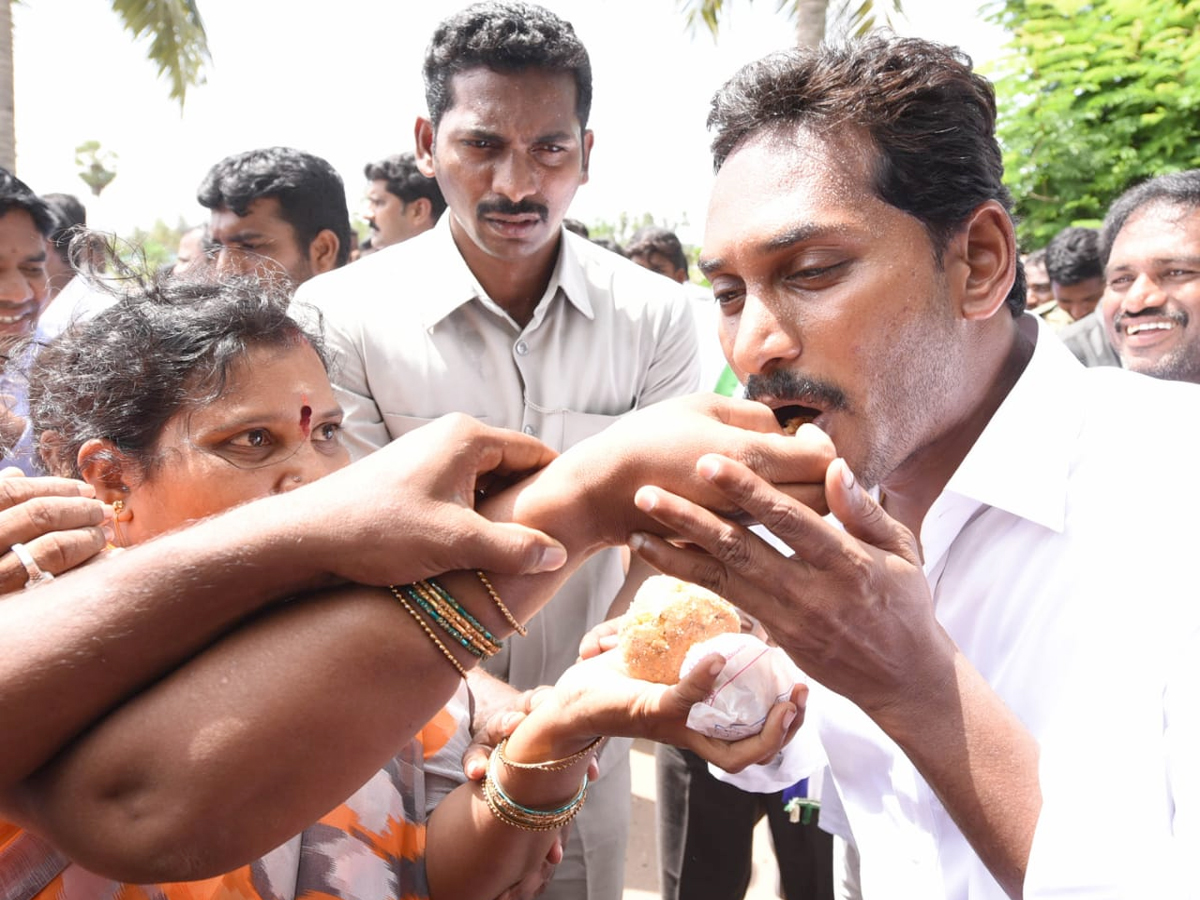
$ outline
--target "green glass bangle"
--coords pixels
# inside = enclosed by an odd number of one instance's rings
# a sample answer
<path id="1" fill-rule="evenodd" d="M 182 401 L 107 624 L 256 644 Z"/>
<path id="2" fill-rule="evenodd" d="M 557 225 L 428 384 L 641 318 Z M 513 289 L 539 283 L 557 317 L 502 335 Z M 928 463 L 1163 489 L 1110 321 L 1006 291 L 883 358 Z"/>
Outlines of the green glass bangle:
<path id="1" fill-rule="evenodd" d="M 425 582 L 459 614 L 483 635 L 489 641 L 494 644 L 501 643 L 488 630 L 451 596 L 439 582 L 431 578 Z"/>
<path id="2" fill-rule="evenodd" d="M 412 600 L 417 603 L 426 614 L 430 616 L 441 629 L 448 634 L 473 655 L 481 659 L 485 657 L 484 651 L 475 645 L 448 621 L 426 600 L 410 586 L 406 585 L 404 590 Z"/>
<path id="3" fill-rule="evenodd" d="M 411 588 L 427 605 L 422 608 L 434 610 L 431 614 L 438 615 L 443 628 L 452 628 L 458 638 L 465 638 L 470 644 L 482 652 L 482 658 L 488 658 L 501 651 L 502 645 L 493 638 L 483 634 L 472 623 L 469 616 L 465 617 L 435 591 L 427 581 L 419 581 L 411 584 Z"/>

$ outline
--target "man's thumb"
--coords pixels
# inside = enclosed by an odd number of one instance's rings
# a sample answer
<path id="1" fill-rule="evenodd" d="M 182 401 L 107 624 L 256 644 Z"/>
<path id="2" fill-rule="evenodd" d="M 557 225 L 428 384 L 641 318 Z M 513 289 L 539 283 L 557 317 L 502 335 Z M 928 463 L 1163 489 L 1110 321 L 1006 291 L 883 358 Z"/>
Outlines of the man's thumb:
<path id="1" fill-rule="evenodd" d="M 567 561 L 567 553 L 562 544 L 544 533 L 528 527 L 512 523 L 487 523 L 482 526 L 475 539 L 475 556 L 479 561 L 477 568 L 505 574 L 534 574 L 559 570 Z"/>

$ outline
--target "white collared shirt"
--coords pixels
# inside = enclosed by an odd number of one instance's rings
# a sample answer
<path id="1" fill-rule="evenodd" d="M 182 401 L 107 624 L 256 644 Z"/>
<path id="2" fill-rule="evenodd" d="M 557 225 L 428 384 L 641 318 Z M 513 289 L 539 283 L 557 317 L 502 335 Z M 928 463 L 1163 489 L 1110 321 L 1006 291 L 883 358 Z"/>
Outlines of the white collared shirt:
<path id="1" fill-rule="evenodd" d="M 1180 859 L 1174 847 L 1200 848 L 1195 806 L 1200 799 L 1200 673 L 1200 581 L 1197 577 L 1195 511 L 1200 508 L 1200 484 L 1189 463 L 1200 441 L 1200 386 L 1161 382 L 1112 368 L 1086 369 L 1041 325 L 1034 357 L 924 520 L 921 537 L 937 618 L 971 662 L 1040 742 L 1043 806 L 1027 872 L 1024 896 L 1181 896 L 1145 893 L 1145 877 L 1131 893 L 1121 893 L 1121 882 L 1152 859 Z M 861 857 L 863 897 L 1003 898 L 1002 891 L 907 757 L 861 710 L 839 695 L 817 687 L 809 700 L 806 740 L 793 741 L 776 765 L 725 777 L 744 787 L 766 791 L 790 783 L 820 762 L 823 747 Z"/>
<path id="2" fill-rule="evenodd" d="M 483 292 L 452 240 L 449 211 L 434 229 L 302 284 L 295 300 L 321 309 L 333 355 L 332 382 L 346 414 L 345 439 L 356 458 L 448 412 L 465 412 L 488 424 L 523 431 L 561 451 L 598 432 L 625 413 L 665 398 L 696 391 L 698 373 L 696 327 L 683 287 L 565 230 L 552 277 L 528 324 L 522 328 Z M 624 576 L 615 549 L 589 559 L 531 624 L 528 638 L 507 642 L 504 651 L 488 663 L 488 669 L 522 689 L 553 682 L 576 658 L 584 631 L 603 620 Z"/>

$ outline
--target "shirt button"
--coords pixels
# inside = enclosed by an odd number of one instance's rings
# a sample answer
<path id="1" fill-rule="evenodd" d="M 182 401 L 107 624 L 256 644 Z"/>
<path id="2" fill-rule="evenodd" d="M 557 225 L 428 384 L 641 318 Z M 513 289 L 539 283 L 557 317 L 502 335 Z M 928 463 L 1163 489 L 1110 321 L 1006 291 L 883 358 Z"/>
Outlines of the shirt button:
<path id="1" fill-rule="evenodd" d="M 523 356 L 528 354 L 529 348 L 526 342 L 520 339 L 515 346 L 515 350 L 517 354 Z"/>
<path id="2" fill-rule="evenodd" d="M 528 435 L 532 436 L 536 436 L 537 432 L 535 427 L 527 424 L 523 428 L 523 432 Z"/>

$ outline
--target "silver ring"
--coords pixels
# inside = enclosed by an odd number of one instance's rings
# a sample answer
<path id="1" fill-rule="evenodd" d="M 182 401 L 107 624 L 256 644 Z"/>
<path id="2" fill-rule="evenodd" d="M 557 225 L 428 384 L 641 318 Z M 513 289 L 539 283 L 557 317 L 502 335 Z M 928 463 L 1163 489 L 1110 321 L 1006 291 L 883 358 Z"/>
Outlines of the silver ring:
<path id="1" fill-rule="evenodd" d="M 13 543 L 10 549 L 26 569 L 28 579 L 24 589 L 31 589 L 53 580 L 54 576 L 48 572 L 43 572 L 23 543 Z"/>

